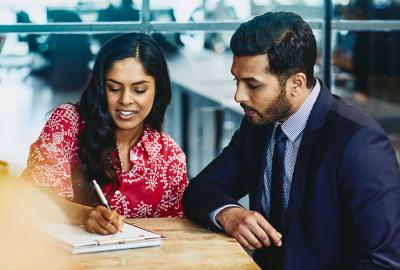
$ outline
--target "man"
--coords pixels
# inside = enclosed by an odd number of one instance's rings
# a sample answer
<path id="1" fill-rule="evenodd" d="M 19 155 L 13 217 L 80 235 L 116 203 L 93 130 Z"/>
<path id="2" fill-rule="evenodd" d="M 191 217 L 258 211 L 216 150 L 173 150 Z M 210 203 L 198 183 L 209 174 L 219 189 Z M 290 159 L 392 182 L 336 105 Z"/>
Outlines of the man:
<path id="1" fill-rule="evenodd" d="M 394 150 L 383 130 L 374 120 L 330 93 L 321 81 L 315 79 L 313 72 L 317 52 L 315 38 L 309 26 L 298 16 L 292 13 L 281 12 L 264 14 L 242 24 L 232 37 L 230 45 L 234 55 L 231 71 L 237 83 L 235 99 L 244 109 L 245 117 L 225 150 L 195 178 L 191 182 L 184 195 L 184 209 L 187 216 L 198 223 L 216 230 L 221 229 L 232 236 L 244 247 L 255 251 L 253 256 L 256 262 L 264 269 L 346 270 L 351 269 L 400 269 L 400 173 Z M 249 193 L 251 211 L 240 206 L 236 201 Z"/>

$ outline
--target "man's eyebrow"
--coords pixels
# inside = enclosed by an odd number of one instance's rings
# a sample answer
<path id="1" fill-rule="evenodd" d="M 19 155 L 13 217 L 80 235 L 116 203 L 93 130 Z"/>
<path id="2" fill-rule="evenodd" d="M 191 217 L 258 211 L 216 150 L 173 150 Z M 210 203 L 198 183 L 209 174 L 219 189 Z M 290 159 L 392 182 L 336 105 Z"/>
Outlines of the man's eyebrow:
<path id="1" fill-rule="evenodd" d="M 245 77 L 240 79 L 243 79 L 241 80 L 248 81 L 258 81 L 256 82 L 260 81 L 258 80 L 254 77 Z"/>

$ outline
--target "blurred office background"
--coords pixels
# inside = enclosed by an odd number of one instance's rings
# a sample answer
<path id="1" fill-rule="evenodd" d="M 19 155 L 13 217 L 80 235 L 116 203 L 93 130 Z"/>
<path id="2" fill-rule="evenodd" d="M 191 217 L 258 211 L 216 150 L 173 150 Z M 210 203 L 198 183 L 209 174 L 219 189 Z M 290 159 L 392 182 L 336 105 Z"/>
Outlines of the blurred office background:
<path id="1" fill-rule="evenodd" d="M 165 129 L 185 151 L 188 161 L 189 177 L 194 176 L 219 153 L 229 140 L 242 119 L 242 110 L 233 100 L 235 85 L 230 70 L 232 56 L 229 47 L 229 41 L 234 29 L 242 22 L 266 11 L 292 11 L 301 15 L 310 23 L 317 38 L 319 54 L 315 71 L 317 76 L 325 81 L 333 92 L 367 112 L 383 126 L 400 156 L 400 0 L 290 0 L 135 0 L 38 0 L 34 1 L 16 0 L 0 0 L 0 173 L 18 175 L 25 166 L 30 144 L 37 138 L 52 109 L 63 102 L 76 102 L 90 74 L 94 56 L 105 41 L 118 33 L 136 31 L 143 31 L 153 35 L 166 53 L 173 83 L 173 101 L 168 111 Z"/>

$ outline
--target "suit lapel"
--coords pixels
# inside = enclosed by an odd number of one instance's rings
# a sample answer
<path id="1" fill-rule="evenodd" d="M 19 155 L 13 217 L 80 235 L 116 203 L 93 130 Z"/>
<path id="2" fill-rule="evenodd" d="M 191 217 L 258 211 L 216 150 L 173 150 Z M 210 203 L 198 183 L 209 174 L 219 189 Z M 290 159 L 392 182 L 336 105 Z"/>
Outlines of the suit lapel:
<path id="1" fill-rule="evenodd" d="M 267 154 L 268 144 L 270 140 L 274 125 L 271 124 L 263 128 L 262 132 L 255 132 L 257 140 L 254 146 L 255 150 L 258 151 L 258 154 L 254 156 L 254 159 L 258 158 L 260 160 L 253 160 L 253 165 L 255 176 L 253 179 L 257 179 L 257 182 L 255 184 L 255 201 L 253 202 L 254 210 L 260 212 L 258 213 L 263 213 L 262 205 L 261 202 L 262 198 L 262 194 L 264 191 L 264 169 L 266 165 L 266 158 Z M 261 164 L 261 167 L 258 167 L 257 164 Z"/>
<path id="2" fill-rule="evenodd" d="M 299 211 L 304 197 L 304 193 L 306 185 L 308 169 L 309 165 L 310 155 L 318 130 L 324 125 L 326 117 L 333 102 L 333 99 L 328 89 L 321 82 L 321 90 L 308 119 L 307 124 L 304 130 L 297 157 L 292 179 L 285 229 L 287 230 L 293 219 Z"/>
<path id="3" fill-rule="evenodd" d="M 289 198 L 289 203 L 287 212 L 286 225 L 287 223 L 286 229 L 291 222 L 293 218 L 298 212 L 300 208 L 303 197 L 307 179 L 306 178 L 308 165 L 310 156 L 310 152 L 312 148 L 315 137 L 315 133 L 311 130 L 306 128 L 304 131 L 301 143 L 298 152 L 294 170 L 292 180 Z"/>

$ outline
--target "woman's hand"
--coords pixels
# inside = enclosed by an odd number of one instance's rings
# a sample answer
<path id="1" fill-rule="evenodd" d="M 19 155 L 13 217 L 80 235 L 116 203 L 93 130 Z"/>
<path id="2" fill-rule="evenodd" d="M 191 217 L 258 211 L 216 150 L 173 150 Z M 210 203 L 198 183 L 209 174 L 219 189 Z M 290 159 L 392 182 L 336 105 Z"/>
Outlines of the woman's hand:
<path id="1" fill-rule="evenodd" d="M 83 219 L 83 223 L 85 230 L 89 232 L 103 235 L 114 234 L 122 230 L 123 222 L 125 217 L 121 215 L 115 211 L 110 212 L 106 207 L 100 205 L 93 209 L 91 209 Z"/>

